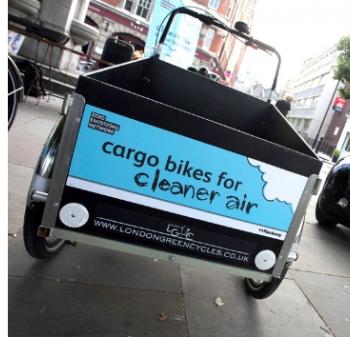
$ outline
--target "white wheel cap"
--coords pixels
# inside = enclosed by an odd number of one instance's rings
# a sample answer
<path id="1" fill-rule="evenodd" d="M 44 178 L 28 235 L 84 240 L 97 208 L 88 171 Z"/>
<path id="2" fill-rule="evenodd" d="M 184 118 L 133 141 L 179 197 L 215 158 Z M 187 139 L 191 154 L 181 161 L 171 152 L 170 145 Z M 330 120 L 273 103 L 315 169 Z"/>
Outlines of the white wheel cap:
<path id="1" fill-rule="evenodd" d="M 269 250 L 263 250 L 257 254 L 254 261 L 256 266 L 259 270 L 265 271 L 270 269 L 275 265 L 276 261 L 276 256 L 273 251 Z"/>
<path id="2" fill-rule="evenodd" d="M 87 208 L 82 205 L 78 203 L 69 203 L 62 207 L 59 213 L 59 217 L 62 223 L 68 227 L 75 228 L 79 228 L 86 224 L 89 218 L 89 214 Z"/>

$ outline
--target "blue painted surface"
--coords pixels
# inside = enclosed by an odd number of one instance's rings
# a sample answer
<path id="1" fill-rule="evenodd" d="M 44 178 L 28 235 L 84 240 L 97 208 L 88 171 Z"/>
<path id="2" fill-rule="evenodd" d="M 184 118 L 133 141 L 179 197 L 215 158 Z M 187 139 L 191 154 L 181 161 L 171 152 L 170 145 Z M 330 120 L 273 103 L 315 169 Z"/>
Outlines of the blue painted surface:
<path id="1" fill-rule="evenodd" d="M 171 132 L 95 107 L 86 104 L 70 169 L 69 175 L 94 182 L 205 211 L 283 231 L 288 231 L 293 215 L 291 205 L 277 200 L 271 201 L 267 200 L 263 194 L 265 182 L 259 169 L 249 164 L 247 157 Z M 119 125 L 119 130 L 112 135 L 88 127 L 90 117 L 93 112 L 106 116 L 106 120 Z M 181 160 L 183 169 L 188 161 L 187 167 L 193 169 L 185 171 L 170 172 L 176 165 L 178 170 Z M 180 186 L 189 188 L 187 195 L 178 193 Z M 159 177 L 156 187 L 152 185 L 158 171 Z M 219 176 L 226 172 L 225 177 L 219 184 Z M 247 209 L 248 202 L 258 205 Z M 129 159 L 126 158 L 128 149 L 133 149 L 130 153 Z M 140 174 L 138 181 L 139 185 L 135 182 L 135 177 Z M 148 186 L 138 186 L 146 182 Z M 117 145 L 115 155 L 112 151 Z M 106 152 L 102 151 L 104 143 Z M 124 148 L 124 159 L 121 152 Z M 210 201 L 210 195 L 215 197 Z M 159 185 L 163 179 L 163 186 Z"/>

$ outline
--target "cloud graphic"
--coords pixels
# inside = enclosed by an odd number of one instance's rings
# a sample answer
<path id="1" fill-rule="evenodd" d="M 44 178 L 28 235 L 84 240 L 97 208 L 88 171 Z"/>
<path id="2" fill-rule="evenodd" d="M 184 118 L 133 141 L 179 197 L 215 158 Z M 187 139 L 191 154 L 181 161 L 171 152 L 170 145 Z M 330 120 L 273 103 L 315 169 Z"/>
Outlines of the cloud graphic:
<path id="1" fill-rule="evenodd" d="M 270 201 L 277 200 L 290 204 L 294 213 L 295 211 L 304 188 L 307 181 L 307 178 L 298 174 L 249 158 L 248 159 L 249 163 L 253 166 L 259 168 L 262 174 L 262 178 L 266 183 L 263 189 L 263 193 L 265 198 Z"/>

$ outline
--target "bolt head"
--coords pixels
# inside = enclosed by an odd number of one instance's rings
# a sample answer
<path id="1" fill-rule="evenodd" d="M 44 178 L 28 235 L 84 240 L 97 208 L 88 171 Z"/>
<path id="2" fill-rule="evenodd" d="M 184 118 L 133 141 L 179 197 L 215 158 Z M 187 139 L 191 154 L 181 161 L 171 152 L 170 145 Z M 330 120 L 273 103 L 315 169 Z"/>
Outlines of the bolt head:
<path id="1" fill-rule="evenodd" d="M 347 199 L 345 198 L 341 198 L 337 203 L 341 208 L 345 208 L 347 207 L 349 203 Z"/>

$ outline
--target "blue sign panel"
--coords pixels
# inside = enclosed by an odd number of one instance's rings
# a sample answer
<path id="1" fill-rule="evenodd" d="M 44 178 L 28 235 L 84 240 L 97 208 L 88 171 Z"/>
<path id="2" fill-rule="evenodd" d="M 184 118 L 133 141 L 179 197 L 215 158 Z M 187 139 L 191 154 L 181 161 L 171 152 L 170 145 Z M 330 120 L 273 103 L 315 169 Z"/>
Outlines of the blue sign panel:
<path id="1" fill-rule="evenodd" d="M 266 233 L 283 239 L 290 226 L 295 209 L 306 182 L 306 178 L 227 150 L 192 139 L 94 106 L 86 105 L 83 115 L 67 181 L 67 185 L 97 193 L 104 194 L 136 203 L 184 215 L 227 226 L 262 234 Z M 290 199 L 280 194 L 288 188 L 288 181 L 292 182 L 293 188 L 297 190 Z M 272 182 L 277 174 L 279 183 Z"/>

